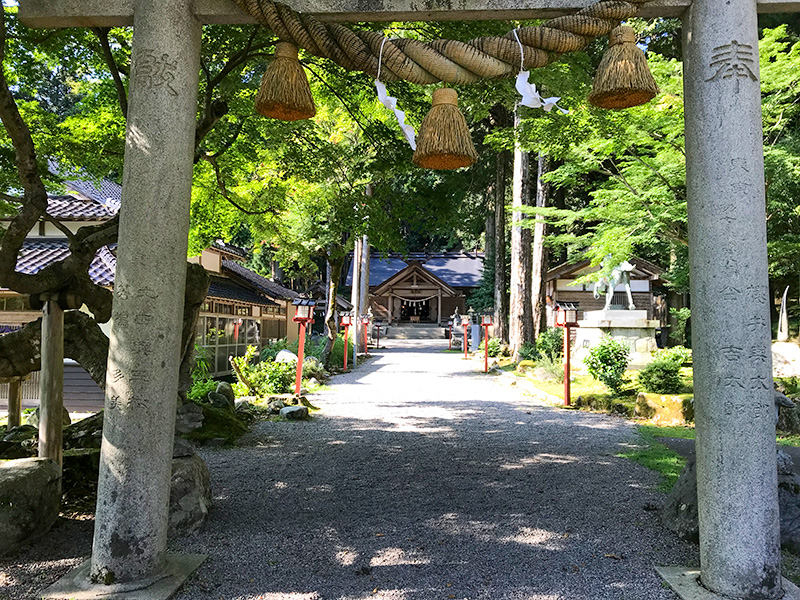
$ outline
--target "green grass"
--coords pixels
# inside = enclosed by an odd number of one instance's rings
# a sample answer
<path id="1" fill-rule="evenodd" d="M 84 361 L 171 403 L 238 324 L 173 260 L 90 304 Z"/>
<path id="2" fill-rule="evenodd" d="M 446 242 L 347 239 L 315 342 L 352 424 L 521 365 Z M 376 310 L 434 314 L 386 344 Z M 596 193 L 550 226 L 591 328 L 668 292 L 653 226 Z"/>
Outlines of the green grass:
<path id="1" fill-rule="evenodd" d="M 695 427 L 678 425 L 672 426 L 646 425 L 640 425 L 639 430 L 643 433 L 648 434 L 655 438 L 661 437 L 665 437 L 687 439 L 695 439 Z"/>
<path id="2" fill-rule="evenodd" d="M 657 490 L 665 493 L 670 491 L 676 482 L 685 463 L 685 459 L 679 454 L 656 440 L 653 434 L 640 426 L 638 432 L 641 439 L 641 445 L 628 451 L 616 455 L 631 460 L 659 473 L 662 477 Z"/>
<path id="3" fill-rule="evenodd" d="M 668 426 L 646 425 L 639 425 L 640 431 L 648 434 L 656 438 L 661 437 L 665 437 L 687 439 L 695 439 L 695 428 L 691 426 Z M 800 435 L 788 435 L 784 436 L 776 436 L 777 443 L 781 445 L 800 447 Z"/>

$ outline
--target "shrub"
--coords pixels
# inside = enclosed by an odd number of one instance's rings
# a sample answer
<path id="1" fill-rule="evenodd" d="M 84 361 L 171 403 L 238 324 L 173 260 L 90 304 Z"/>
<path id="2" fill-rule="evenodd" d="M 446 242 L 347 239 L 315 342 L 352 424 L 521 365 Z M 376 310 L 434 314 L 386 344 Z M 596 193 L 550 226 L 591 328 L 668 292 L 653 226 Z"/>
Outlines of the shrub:
<path id="1" fill-rule="evenodd" d="M 490 338 L 488 348 L 488 355 L 491 357 L 498 357 L 501 353 L 501 344 L 499 339 L 495 338 Z M 480 344 L 478 349 L 482 354 L 485 350 L 485 338 Z"/>
<path id="2" fill-rule="evenodd" d="M 294 382 L 296 367 L 295 363 L 279 363 L 262 361 L 252 366 L 246 374 L 257 396 L 265 396 L 271 394 L 275 394 L 290 393 Z"/>
<path id="3" fill-rule="evenodd" d="M 676 347 L 666 349 L 658 352 L 656 355 L 656 360 L 662 360 L 672 362 L 678 365 L 679 367 L 691 359 L 691 350 L 688 349 L 682 346 L 674 346 Z"/>
<path id="4" fill-rule="evenodd" d="M 625 383 L 624 374 L 628 362 L 629 352 L 628 346 L 610 337 L 604 337 L 597 346 L 591 349 L 589 354 L 584 360 L 590 375 L 604 384 L 615 394 L 620 394 Z"/>
<path id="5" fill-rule="evenodd" d="M 676 326 L 674 331 L 670 332 L 669 337 L 677 342 L 680 346 L 684 346 L 686 342 L 686 326 L 691 314 L 691 309 L 684 307 L 679 309 L 671 308 L 669 310 L 670 315 L 676 320 Z"/>
<path id="6" fill-rule="evenodd" d="M 525 342 L 520 348 L 519 353 L 519 357 L 520 361 L 534 361 L 539 357 L 538 352 L 535 344 Z"/>
<path id="7" fill-rule="evenodd" d="M 208 392 L 216 390 L 217 382 L 212 379 L 210 375 L 210 360 L 209 351 L 195 343 L 195 362 L 191 373 L 192 383 L 190 388 L 187 392 L 187 396 L 190 400 L 199 401 L 206 401 Z"/>
<path id="8" fill-rule="evenodd" d="M 537 366 L 544 369 L 546 373 L 554 378 L 558 382 L 563 383 L 564 379 L 564 365 L 561 357 L 555 358 L 551 357 L 548 355 L 542 355 L 537 363 Z"/>
<path id="9" fill-rule="evenodd" d="M 252 388 L 253 393 L 258 396 L 265 396 L 271 394 L 287 393 L 291 392 L 296 367 L 295 363 L 279 363 L 263 360 L 252 365 L 252 360 L 255 356 L 257 349 L 253 346 L 249 346 L 244 356 L 234 358 L 233 360 L 237 368 L 236 374 L 240 384 L 247 385 L 239 376 L 239 372 L 247 380 Z"/>
<path id="10" fill-rule="evenodd" d="M 541 356 L 547 356 L 553 361 L 563 356 L 563 328 L 557 327 L 553 327 L 543 330 L 536 340 L 536 349 Z"/>
<path id="11" fill-rule="evenodd" d="M 203 402 L 207 401 L 207 394 L 212 391 L 215 391 L 218 384 L 218 382 L 208 379 L 210 380 L 198 381 L 194 381 L 187 393 L 187 396 L 190 400 L 195 401 Z"/>
<path id="12" fill-rule="evenodd" d="M 260 355 L 261 361 L 274 361 L 275 358 L 280 351 L 286 349 L 291 349 L 285 338 L 264 346 L 263 347 Z M 294 348 L 292 351 L 296 353 L 297 347 L 296 342 Z"/>
<path id="13" fill-rule="evenodd" d="M 672 359 L 660 357 L 650 363 L 639 372 L 637 377 L 639 385 L 647 392 L 671 394 L 680 392 L 682 386 L 679 371 L 681 364 Z"/>

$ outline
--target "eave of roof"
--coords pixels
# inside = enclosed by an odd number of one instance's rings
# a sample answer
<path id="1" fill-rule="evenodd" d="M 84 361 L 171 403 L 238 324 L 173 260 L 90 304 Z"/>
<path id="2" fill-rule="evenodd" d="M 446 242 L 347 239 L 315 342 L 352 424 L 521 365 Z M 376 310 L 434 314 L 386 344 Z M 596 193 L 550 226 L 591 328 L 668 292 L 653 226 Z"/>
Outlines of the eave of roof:
<path id="1" fill-rule="evenodd" d="M 223 277 L 212 276 L 208 291 L 207 298 L 212 298 L 237 301 L 256 305 L 267 306 L 278 306 L 278 304 L 250 289 L 230 279 Z"/>
<path id="2" fill-rule="evenodd" d="M 242 265 L 235 261 L 224 259 L 222 261 L 222 269 L 255 287 L 272 298 L 276 298 L 282 300 L 292 300 L 299 297 L 299 294 L 248 269 Z"/>

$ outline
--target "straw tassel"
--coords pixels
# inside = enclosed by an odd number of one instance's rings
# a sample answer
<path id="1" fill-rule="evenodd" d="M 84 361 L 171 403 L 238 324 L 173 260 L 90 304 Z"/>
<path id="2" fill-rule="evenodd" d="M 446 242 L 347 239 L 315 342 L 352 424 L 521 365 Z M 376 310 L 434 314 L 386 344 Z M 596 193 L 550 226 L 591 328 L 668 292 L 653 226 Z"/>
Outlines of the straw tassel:
<path id="1" fill-rule="evenodd" d="M 477 161 L 477 156 L 466 121 L 457 106 L 457 92 L 450 88 L 440 88 L 433 91 L 431 109 L 424 119 L 420 128 L 417 144 L 412 160 L 417 166 L 433 169 L 455 169 L 472 165 Z"/>
<path id="2" fill-rule="evenodd" d="M 606 109 L 624 109 L 647 103 L 659 93 L 658 86 L 649 70 L 644 52 L 636 45 L 636 34 L 630 26 L 619 26 L 610 31 L 610 47 L 603 57 L 594 80 L 593 90 L 588 97 L 589 102 L 595 106 Z"/>
<path id="3" fill-rule="evenodd" d="M 255 108 L 261 114 L 268 117 L 288 121 L 312 118 L 317 112 L 306 75 L 298 59 L 298 47 L 290 42 L 277 42 L 275 50 L 275 57 L 268 66 L 262 79 L 259 91 L 255 101 Z"/>

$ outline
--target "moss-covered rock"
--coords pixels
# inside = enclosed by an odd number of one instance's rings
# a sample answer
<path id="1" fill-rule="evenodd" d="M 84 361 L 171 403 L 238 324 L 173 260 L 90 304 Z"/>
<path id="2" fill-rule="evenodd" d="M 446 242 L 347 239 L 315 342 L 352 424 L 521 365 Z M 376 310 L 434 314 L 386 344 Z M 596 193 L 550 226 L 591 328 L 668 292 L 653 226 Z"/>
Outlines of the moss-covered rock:
<path id="1" fill-rule="evenodd" d="M 232 444 L 248 430 L 246 425 L 236 413 L 226 408 L 219 408 L 205 404 L 201 405 L 204 417 L 202 426 L 183 436 L 189 439 L 202 443 L 213 440 L 218 443 Z"/>
<path id="2" fill-rule="evenodd" d="M 678 394 L 674 395 L 639 392 L 636 401 L 635 414 L 660 425 L 681 425 L 693 421 L 694 415 L 692 394 Z"/>
<path id="3" fill-rule="evenodd" d="M 598 411 L 621 415 L 628 418 L 633 418 L 635 411 L 635 403 L 633 399 L 621 397 L 614 397 L 603 394 L 585 394 L 572 399 L 572 404 L 577 407 L 587 408 Z"/>

